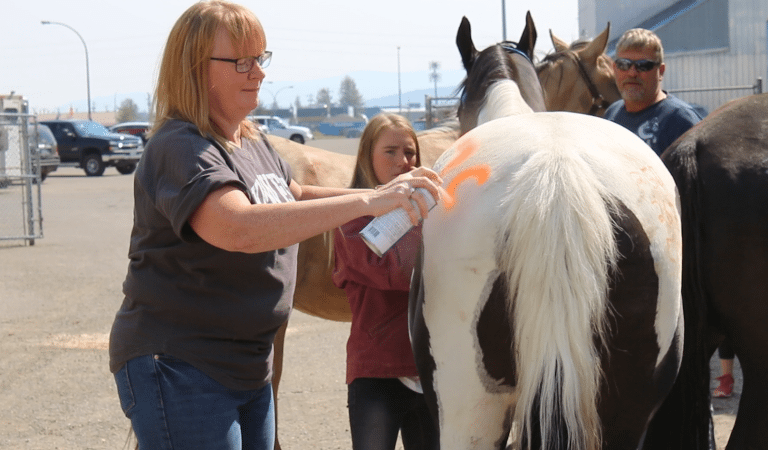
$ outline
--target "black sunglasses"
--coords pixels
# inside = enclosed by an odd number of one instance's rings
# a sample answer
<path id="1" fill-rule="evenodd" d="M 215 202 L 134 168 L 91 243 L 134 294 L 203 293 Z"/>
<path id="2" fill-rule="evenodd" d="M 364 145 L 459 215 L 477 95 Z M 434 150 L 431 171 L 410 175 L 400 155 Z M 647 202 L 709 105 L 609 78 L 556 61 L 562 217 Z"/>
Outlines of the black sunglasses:
<path id="1" fill-rule="evenodd" d="M 616 67 L 622 71 L 628 71 L 633 65 L 638 72 L 646 72 L 651 70 L 661 63 L 657 61 L 650 60 L 646 59 L 638 60 L 633 60 L 625 58 L 620 58 L 615 60 Z"/>
<path id="2" fill-rule="evenodd" d="M 260 68 L 264 69 L 270 64 L 272 53 L 271 51 L 265 51 L 262 55 L 235 59 L 210 57 L 210 59 L 220 61 L 235 63 L 237 73 L 247 73 L 251 71 L 255 62 Z"/>

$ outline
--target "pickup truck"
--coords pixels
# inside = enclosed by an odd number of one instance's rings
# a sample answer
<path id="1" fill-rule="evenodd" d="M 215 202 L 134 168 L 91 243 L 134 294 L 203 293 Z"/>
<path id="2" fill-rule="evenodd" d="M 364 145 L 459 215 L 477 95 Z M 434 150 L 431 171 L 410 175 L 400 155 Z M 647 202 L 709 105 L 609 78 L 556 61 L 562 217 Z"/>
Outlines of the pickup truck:
<path id="1" fill-rule="evenodd" d="M 272 134 L 303 144 L 307 141 L 315 138 L 309 128 L 301 126 L 294 126 L 287 124 L 280 118 L 276 116 L 258 115 L 253 116 L 248 116 L 248 119 L 258 126 L 265 127 L 268 134 Z"/>
<path id="2" fill-rule="evenodd" d="M 143 152 L 144 147 L 142 141 L 139 137 L 111 132 L 102 125 L 96 122 L 84 120 L 53 120 L 39 122 L 50 128 L 54 135 L 58 144 L 58 151 L 61 162 L 60 166 L 71 166 L 83 168 L 87 176 L 101 176 L 107 166 L 114 166 L 120 174 L 130 174 L 134 172 Z"/>

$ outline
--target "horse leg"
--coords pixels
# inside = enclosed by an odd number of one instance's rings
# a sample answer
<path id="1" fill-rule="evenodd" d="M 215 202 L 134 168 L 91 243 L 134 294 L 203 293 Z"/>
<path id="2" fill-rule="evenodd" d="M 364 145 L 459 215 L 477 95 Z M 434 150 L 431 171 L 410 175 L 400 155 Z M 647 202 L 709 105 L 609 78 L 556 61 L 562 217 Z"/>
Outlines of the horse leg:
<path id="1" fill-rule="evenodd" d="M 765 384 L 768 374 L 757 370 L 749 362 L 743 361 L 739 356 L 743 375 L 743 387 L 736 419 L 726 448 L 727 450 L 760 449 L 768 448 L 768 403 L 768 389 Z M 765 365 L 765 359 L 758 364 Z M 766 358 L 765 353 L 761 358 Z"/>
<path id="2" fill-rule="evenodd" d="M 736 316 L 737 331 L 729 328 L 729 333 L 734 343 L 734 349 L 742 369 L 743 383 L 737 416 L 727 446 L 727 450 L 758 449 L 768 448 L 768 383 L 768 349 L 765 345 L 768 340 L 768 330 L 765 326 L 765 314 L 761 310 L 768 310 L 764 299 L 742 291 L 744 297 L 736 301 L 741 303 L 741 312 Z"/>
<path id="3" fill-rule="evenodd" d="M 609 316 L 610 335 L 606 354 L 601 355 L 605 375 L 601 392 L 599 409 L 603 423 L 604 449 L 636 449 L 642 443 L 649 422 L 674 385 L 682 357 L 683 329 L 683 318 L 680 306 L 680 279 L 672 264 L 666 264 L 664 253 L 653 249 L 664 248 L 664 242 L 648 234 L 633 211 L 623 206 L 614 217 L 616 224 L 616 237 L 620 256 L 616 272 L 621 275 L 614 278 L 611 284 L 609 297 L 612 312 Z M 650 436 L 654 446 L 658 445 L 655 436 Z"/>
<path id="4" fill-rule="evenodd" d="M 442 301 L 449 298 L 438 294 L 429 298 L 445 307 L 423 311 L 423 302 L 412 309 L 414 345 L 414 351 L 422 378 L 426 397 L 433 414 L 437 412 L 441 449 L 457 449 L 497 450 L 506 448 L 511 425 L 511 414 L 515 398 L 513 389 L 509 384 L 509 377 L 510 338 L 502 333 L 497 333 L 499 321 L 503 322 L 507 314 L 497 308 L 492 310 L 488 305 L 505 307 L 504 295 L 488 295 L 489 291 L 497 292 L 495 272 L 491 272 L 483 290 L 487 300 L 476 320 L 465 320 L 473 316 L 473 308 L 450 311 Z M 474 273 L 460 280 L 469 284 L 485 277 Z M 497 350 L 501 350 L 501 364 L 496 360 L 499 356 Z M 476 345 L 480 345 L 480 351 L 484 354 L 478 355 Z M 424 321 L 426 312 L 429 321 Z M 432 327 L 427 326 L 427 322 L 432 323 Z"/>
<path id="5" fill-rule="evenodd" d="M 274 401 L 275 417 L 275 450 L 281 450 L 278 433 L 278 393 L 282 372 L 283 365 L 284 343 L 288 324 L 287 320 L 278 330 L 275 337 L 274 345 L 273 368 L 273 377 L 272 381 Z"/>

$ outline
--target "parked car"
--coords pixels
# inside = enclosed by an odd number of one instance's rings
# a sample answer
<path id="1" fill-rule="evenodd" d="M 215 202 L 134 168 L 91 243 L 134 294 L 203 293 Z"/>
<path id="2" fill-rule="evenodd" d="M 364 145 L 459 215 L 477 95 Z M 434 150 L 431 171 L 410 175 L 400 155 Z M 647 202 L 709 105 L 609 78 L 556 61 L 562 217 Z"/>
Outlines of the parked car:
<path id="1" fill-rule="evenodd" d="M 118 133 L 128 134 L 140 137 L 144 145 L 146 145 L 147 139 L 147 134 L 151 126 L 150 122 L 123 122 L 110 126 L 108 129 L 113 132 Z"/>
<path id="2" fill-rule="evenodd" d="M 299 143 L 303 145 L 306 141 L 314 139 L 314 136 L 309 128 L 301 126 L 295 126 L 287 124 L 280 117 L 274 116 L 256 115 L 254 116 L 248 116 L 249 120 L 260 126 L 268 128 L 267 129 L 268 134 L 273 134 L 277 136 L 283 137 Z"/>
<path id="3" fill-rule="evenodd" d="M 62 166 L 71 166 L 83 168 L 87 176 L 101 176 L 107 166 L 113 166 L 122 174 L 131 174 L 136 168 L 144 149 L 142 141 L 139 137 L 111 132 L 102 125 L 96 122 L 84 120 L 52 120 L 39 122 L 50 128 L 56 139 Z"/>
<path id="4" fill-rule="evenodd" d="M 60 158 L 58 154 L 58 144 L 50 128 L 42 124 L 30 124 L 29 131 L 29 142 L 31 157 L 32 155 L 33 165 L 36 161 L 35 153 L 39 154 L 40 170 L 40 178 L 43 182 L 49 174 L 57 169 L 60 163 Z M 35 165 L 32 170 L 37 174 L 37 168 Z"/>

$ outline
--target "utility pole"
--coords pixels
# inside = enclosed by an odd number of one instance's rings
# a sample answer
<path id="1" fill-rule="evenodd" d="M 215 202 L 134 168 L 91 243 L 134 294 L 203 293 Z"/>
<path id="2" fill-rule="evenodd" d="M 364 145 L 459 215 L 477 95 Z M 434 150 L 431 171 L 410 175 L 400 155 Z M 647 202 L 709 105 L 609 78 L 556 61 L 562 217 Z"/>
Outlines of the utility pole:
<path id="1" fill-rule="evenodd" d="M 398 46 L 397 49 L 397 55 L 398 77 L 398 98 L 399 114 L 403 115 L 402 114 L 402 110 L 401 91 L 401 82 L 400 61 L 400 46 Z"/>
<path id="2" fill-rule="evenodd" d="M 430 64 L 430 69 L 431 71 L 429 76 L 430 80 L 434 82 L 434 97 L 436 98 L 438 97 L 437 92 L 437 82 L 442 78 L 438 72 L 440 67 L 440 63 L 433 60 Z"/>

